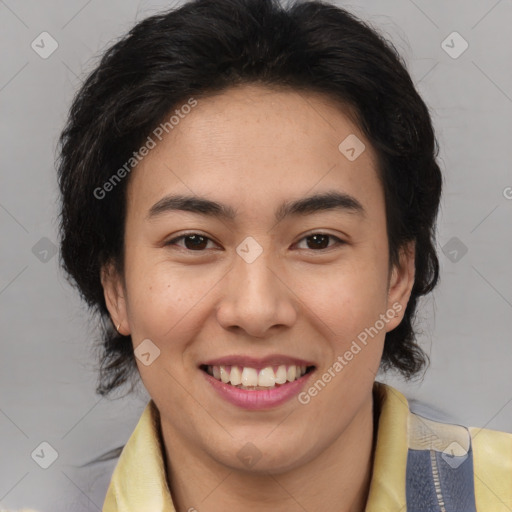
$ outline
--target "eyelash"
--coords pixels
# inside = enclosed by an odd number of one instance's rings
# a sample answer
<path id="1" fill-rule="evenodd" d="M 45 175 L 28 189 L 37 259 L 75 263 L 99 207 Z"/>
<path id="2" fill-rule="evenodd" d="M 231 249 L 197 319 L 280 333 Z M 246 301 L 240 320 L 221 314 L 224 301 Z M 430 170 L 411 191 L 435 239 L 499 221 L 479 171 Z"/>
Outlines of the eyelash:
<path id="1" fill-rule="evenodd" d="M 328 233 L 318 232 L 314 232 L 300 239 L 298 243 L 308 238 L 312 237 L 316 235 L 326 236 L 336 241 L 336 243 L 326 248 L 318 249 L 305 249 L 315 252 L 322 252 L 331 249 L 336 246 L 340 246 L 345 244 L 346 242 L 337 237 L 333 235 Z M 200 233 L 194 232 L 189 232 L 172 239 L 165 243 L 165 246 L 169 246 L 176 245 L 176 242 L 191 236 L 197 235 L 209 241 L 213 241 L 208 237 Z M 191 253 L 195 252 L 199 253 L 204 251 L 207 249 L 198 250 L 194 251 L 186 248 L 187 247 L 177 246 L 184 250 Z"/>

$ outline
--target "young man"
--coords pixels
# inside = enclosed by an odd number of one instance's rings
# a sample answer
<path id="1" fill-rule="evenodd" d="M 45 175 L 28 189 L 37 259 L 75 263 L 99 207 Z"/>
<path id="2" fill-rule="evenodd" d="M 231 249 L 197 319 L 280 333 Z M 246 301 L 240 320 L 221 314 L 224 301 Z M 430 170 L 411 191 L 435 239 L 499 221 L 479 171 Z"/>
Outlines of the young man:
<path id="1" fill-rule="evenodd" d="M 410 413 L 404 395 L 374 380 L 379 368 L 394 369 L 411 378 L 423 368 L 427 358 L 415 341 L 413 319 L 418 298 L 433 290 L 439 276 L 434 234 L 442 180 L 436 157 L 436 143 L 428 110 L 391 45 L 344 10 L 317 2 L 302 2 L 285 8 L 269 0 L 200 0 L 143 21 L 109 50 L 76 97 L 63 138 L 59 176 L 62 195 L 62 251 L 64 265 L 89 303 L 114 326 L 105 330 L 100 393 L 106 395 L 138 373 L 152 398 L 120 458 L 105 499 L 104 511 L 164 510 L 216 512 L 227 509 L 289 511 L 499 510 L 512 506 L 512 434 L 440 424 Z"/>

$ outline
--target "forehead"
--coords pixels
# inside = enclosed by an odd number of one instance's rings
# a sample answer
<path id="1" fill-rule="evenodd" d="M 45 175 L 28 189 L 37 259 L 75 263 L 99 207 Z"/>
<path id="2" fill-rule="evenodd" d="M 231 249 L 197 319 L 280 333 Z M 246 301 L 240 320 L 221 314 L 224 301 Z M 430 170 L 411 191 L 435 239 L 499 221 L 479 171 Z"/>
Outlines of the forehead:
<path id="1" fill-rule="evenodd" d="M 337 104 L 321 94 L 287 89 L 273 89 L 261 86 L 247 85 L 226 90 L 221 93 L 197 99 L 197 105 L 173 120 L 172 128 L 167 127 L 168 133 L 164 130 L 160 140 L 150 133 L 156 144 L 131 173 L 128 196 L 129 208 L 148 211 L 154 203 L 170 192 L 208 196 L 243 210 L 245 205 L 260 204 L 259 213 L 265 207 L 290 198 L 333 189 L 355 196 L 363 203 L 382 202 L 382 192 L 376 169 L 376 156 L 373 149 L 351 117 Z"/>

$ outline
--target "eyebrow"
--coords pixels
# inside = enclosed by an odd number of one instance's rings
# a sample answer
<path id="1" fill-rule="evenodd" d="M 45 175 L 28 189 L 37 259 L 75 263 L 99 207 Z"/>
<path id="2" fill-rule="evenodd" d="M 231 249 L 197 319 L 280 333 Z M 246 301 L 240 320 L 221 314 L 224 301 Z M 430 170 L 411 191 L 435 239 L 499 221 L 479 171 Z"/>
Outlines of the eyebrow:
<path id="1" fill-rule="evenodd" d="M 366 212 L 361 202 L 351 195 L 337 191 L 328 191 L 296 200 L 282 202 L 275 212 L 275 219 L 277 223 L 290 216 L 308 215 L 323 211 L 330 211 L 335 210 L 362 216 L 366 216 Z M 169 195 L 162 198 L 150 208 L 146 219 L 151 220 L 164 214 L 175 211 L 186 211 L 201 215 L 233 222 L 237 215 L 237 210 L 227 205 L 199 196 L 177 195 Z"/>

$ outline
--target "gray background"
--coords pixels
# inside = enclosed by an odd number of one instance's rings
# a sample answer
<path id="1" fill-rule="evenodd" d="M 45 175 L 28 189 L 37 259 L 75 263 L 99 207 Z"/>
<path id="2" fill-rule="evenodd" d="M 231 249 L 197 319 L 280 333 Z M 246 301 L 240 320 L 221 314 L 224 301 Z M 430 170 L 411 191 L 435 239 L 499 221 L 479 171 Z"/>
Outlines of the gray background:
<path id="1" fill-rule="evenodd" d="M 0 507 L 31 506 L 45 512 L 100 510 L 115 461 L 78 468 L 101 454 L 126 442 L 149 398 L 142 386 L 136 394 L 117 401 L 101 399 L 96 393 L 95 354 L 91 346 L 98 333 L 85 308 L 58 268 L 58 257 L 52 253 L 57 243 L 57 189 L 54 166 L 56 142 L 74 93 L 108 44 L 128 30 L 134 22 L 173 4 L 167 2 L 107 1 L 30 1 L 0 0 L 0 33 L 2 52 L 0 82 L 1 122 L 1 156 L 0 219 L 1 232 L 0 307 L 1 314 L 0 405 Z M 512 1 L 385 0 L 338 3 L 374 25 L 397 45 L 419 90 L 431 110 L 441 150 L 439 160 L 445 176 L 445 190 L 439 222 L 438 238 L 442 277 L 434 296 L 424 301 L 421 318 L 422 342 L 433 361 L 422 382 L 408 383 L 390 378 L 385 379 L 407 395 L 419 410 L 428 410 L 431 417 L 468 425 L 512 432 L 512 272 L 510 266 L 512 251 L 512 65 Z M 58 453 L 58 459 L 45 471 L 30 456 L 46 440 Z M 44 30 L 52 35 L 59 48 L 45 60 L 30 47 Z M 463 54 L 453 59 L 441 44 L 455 30 L 470 44 Z M 450 36 L 445 44 L 452 53 L 460 51 L 462 41 Z"/>

